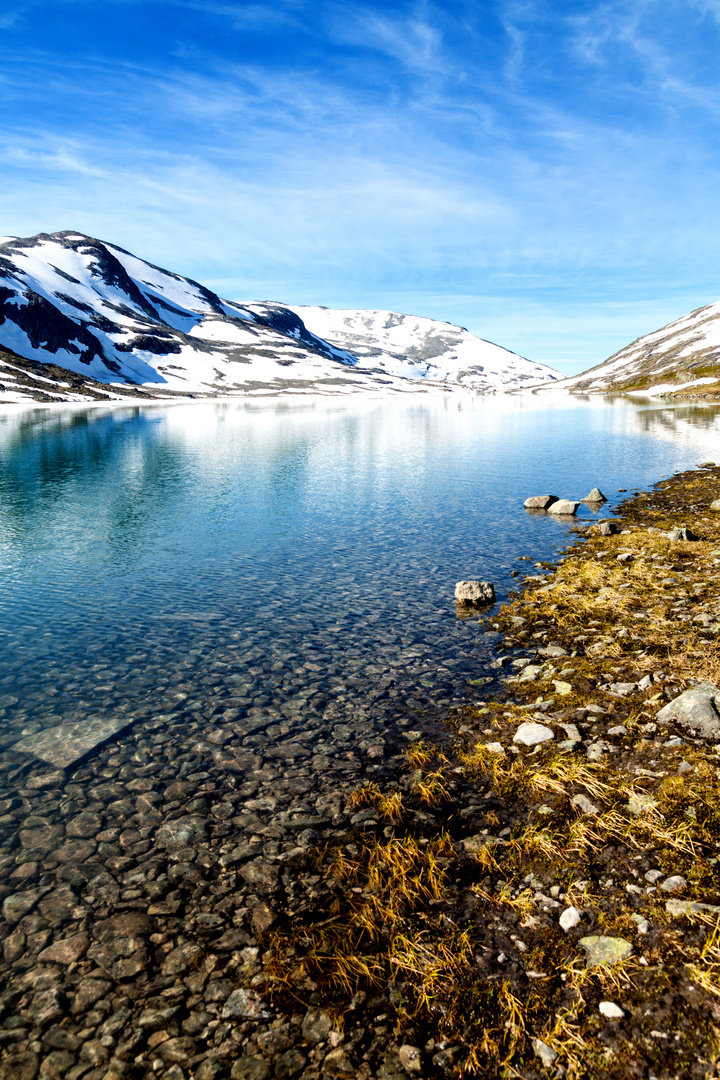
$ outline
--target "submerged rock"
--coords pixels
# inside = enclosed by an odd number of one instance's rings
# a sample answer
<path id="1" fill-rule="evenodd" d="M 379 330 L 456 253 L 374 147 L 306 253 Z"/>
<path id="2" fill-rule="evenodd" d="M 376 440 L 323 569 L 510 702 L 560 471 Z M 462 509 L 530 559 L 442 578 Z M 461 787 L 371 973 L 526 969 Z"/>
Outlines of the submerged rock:
<path id="1" fill-rule="evenodd" d="M 92 750 L 132 724 L 133 718 L 124 718 L 94 719 L 58 725 L 22 739 L 13 745 L 13 750 L 31 754 L 53 765 L 64 768 L 73 764 Z"/>
<path id="2" fill-rule="evenodd" d="M 455 590 L 455 598 L 457 602 L 467 605 L 485 605 L 494 603 L 495 599 L 495 592 L 493 584 L 490 582 L 473 580 L 467 580 L 456 583 Z"/>
<path id="3" fill-rule="evenodd" d="M 545 495 L 541 496 L 530 497 L 525 500 L 524 507 L 526 509 L 547 510 L 552 504 L 558 501 L 558 496 L 552 495 Z"/>
<path id="4" fill-rule="evenodd" d="M 658 722 L 674 721 L 686 730 L 716 743 L 720 738 L 720 713 L 718 709 L 718 699 L 720 691 L 714 684 L 706 682 L 699 684 L 680 695 L 658 712 L 657 717 Z"/>

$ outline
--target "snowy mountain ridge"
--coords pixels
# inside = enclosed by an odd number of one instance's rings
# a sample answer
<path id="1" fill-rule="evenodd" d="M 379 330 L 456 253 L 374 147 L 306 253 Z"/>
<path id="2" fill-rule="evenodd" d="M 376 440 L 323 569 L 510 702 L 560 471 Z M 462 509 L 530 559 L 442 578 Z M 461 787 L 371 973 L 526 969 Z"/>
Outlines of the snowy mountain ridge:
<path id="1" fill-rule="evenodd" d="M 452 390 L 503 391 L 560 378 L 558 373 L 447 324 L 390 312 L 332 311 L 322 308 L 289 307 L 273 302 L 240 303 L 224 300 L 202 285 L 149 263 L 116 246 L 70 230 L 26 238 L 0 237 L 0 400 L 148 397 L 229 396 L 263 393 Z"/>
<path id="2" fill-rule="evenodd" d="M 720 301 L 695 310 L 660 329 L 637 339 L 600 364 L 578 375 L 555 384 L 552 388 L 589 393 L 631 393 L 666 396 L 672 394 L 691 396 L 697 392 L 720 390 Z"/>

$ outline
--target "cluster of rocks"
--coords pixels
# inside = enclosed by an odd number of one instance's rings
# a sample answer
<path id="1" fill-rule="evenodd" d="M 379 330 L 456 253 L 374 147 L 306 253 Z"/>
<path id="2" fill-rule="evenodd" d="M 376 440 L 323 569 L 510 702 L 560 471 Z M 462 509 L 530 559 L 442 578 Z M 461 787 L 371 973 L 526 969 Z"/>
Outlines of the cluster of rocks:
<path id="1" fill-rule="evenodd" d="M 594 510 L 599 510 L 607 500 L 599 488 L 595 487 L 583 498 L 576 501 L 563 498 L 553 495 L 532 496 L 525 500 L 524 506 L 526 510 L 547 512 L 562 517 L 575 516 L 580 505 L 585 504 Z"/>

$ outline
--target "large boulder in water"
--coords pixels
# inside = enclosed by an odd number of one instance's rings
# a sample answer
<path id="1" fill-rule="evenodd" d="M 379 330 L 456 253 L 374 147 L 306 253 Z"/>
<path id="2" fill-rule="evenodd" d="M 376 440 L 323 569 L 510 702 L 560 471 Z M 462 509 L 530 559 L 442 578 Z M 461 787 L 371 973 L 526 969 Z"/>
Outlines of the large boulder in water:
<path id="1" fill-rule="evenodd" d="M 465 605 L 475 605 L 475 606 L 492 604 L 495 600 L 495 592 L 493 584 L 489 582 L 473 580 L 467 580 L 456 583 L 455 590 L 455 598 L 458 603 Z"/>
<path id="2" fill-rule="evenodd" d="M 530 497 L 525 500 L 524 505 L 524 509 L 546 510 L 554 503 L 558 501 L 558 497 L 554 495 L 545 495 L 541 496 Z"/>
<path id="3" fill-rule="evenodd" d="M 552 504 L 549 508 L 549 513 L 559 516 L 575 516 L 580 502 L 564 499 L 560 499 Z"/>

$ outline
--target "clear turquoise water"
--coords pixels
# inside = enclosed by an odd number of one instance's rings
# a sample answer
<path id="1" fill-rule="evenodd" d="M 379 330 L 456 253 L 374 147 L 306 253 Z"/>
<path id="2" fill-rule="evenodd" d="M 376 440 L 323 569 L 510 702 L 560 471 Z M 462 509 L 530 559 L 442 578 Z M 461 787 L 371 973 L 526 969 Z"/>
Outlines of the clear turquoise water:
<path id="1" fill-rule="evenodd" d="M 477 621 L 457 619 L 453 587 L 460 578 L 492 579 L 501 600 L 513 583 L 511 570 L 533 571 L 517 557 L 552 558 L 567 539 L 567 526 L 547 516 L 528 515 L 521 507 L 526 495 L 550 492 L 577 499 L 598 484 L 613 501 L 618 489 L 648 485 L 667 473 L 720 457 L 719 408 L 575 402 L 555 404 L 534 399 L 452 397 L 420 400 L 237 402 L 116 408 L 6 408 L 0 412 L 0 726 L 5 742 L 62 721 L 123 711 L 145 717 L 159 712 L 342 718 L 417 718 L 479 695 L 467 682 L 483 674 L 491 649 Z"/>

